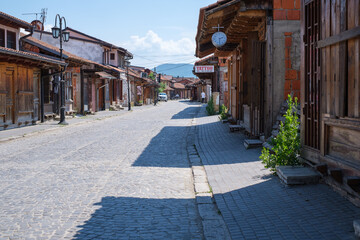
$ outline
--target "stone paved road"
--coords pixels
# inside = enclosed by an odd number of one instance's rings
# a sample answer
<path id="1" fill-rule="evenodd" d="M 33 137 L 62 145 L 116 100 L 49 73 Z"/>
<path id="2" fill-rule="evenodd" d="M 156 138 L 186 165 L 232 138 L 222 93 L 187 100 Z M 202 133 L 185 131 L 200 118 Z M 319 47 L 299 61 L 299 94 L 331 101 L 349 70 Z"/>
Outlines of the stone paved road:
<path id="1" fill-rule="evenodd" d="M 279 179 L 271 174 L 269 170 L 265 169 L 259 159 L 260 149 L 245 150 L 243 145 L 244 135 L 237 133 L 230 133 L 227 125 L 219 122 L 217 116 L 206 116 L 204 106 L 197 119 L 197 148 L 207 173 L 208 180 L 213 190 L 215 200 L 233 239 L 327 239 L 355 239 L 352 220 L 360 218 L 360 210 L 324 184 L 288 187 L 280 183 Z"/>
<path id="2" fill-rule="evenodd" d="M 203 239 L 201 220 L 195 202 L 193 181 L 186 150 L 186 135 L 197 107 L 185 102 L 176 102 L 163 103 L 159 106 L 120 116 L 76 126 L 67 126 L 55 130 L 0 144 L 0 239 L 159 239 Z"/>

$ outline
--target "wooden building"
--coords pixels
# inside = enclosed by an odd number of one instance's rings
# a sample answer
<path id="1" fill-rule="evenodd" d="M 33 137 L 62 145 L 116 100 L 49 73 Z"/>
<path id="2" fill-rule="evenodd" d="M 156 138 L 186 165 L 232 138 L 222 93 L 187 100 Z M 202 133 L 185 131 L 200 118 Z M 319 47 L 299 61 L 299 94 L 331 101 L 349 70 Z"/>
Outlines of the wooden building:
<path id="1" fill-rule="evenodd" d="M 156 88 L 159 86 L 156 80 L 153 80 L 149 77 L 150 73 L 155 74 L 149 69 L 147 69 L 143 67 L 130 67 L 128 71 L 130 83 L 131 83 L 131 99 L 132 105 L 135 105 L 150 104 L 154 102 L 156 95 Z"/>
<path id="2" fill-rule="evenodd" d="M 61 67 L 65 67 L 65 62 L 54 59 L 34 53 L 26 52 L 20 50 L 20 28 L 24 28 L 31 31 L 32 27 L 31 24 L 4 13 L 0 11 L 0 130 L 35 124 L 39 120 L 41 115 L 40 108 L 40 83 L 46 72 L 53 71 L 59 71 Z"/>
<path id="3" fill-rule="evenodd" d="M 325 175 L 328 168 L 333 183 L 353 194 L 360 191 L 360 179 L 353 176 L 360 176 L 360 4 L 358 0 L 335 0 L 331 1 L 315 0 L 303 0 L 301 6 L 301 33 L 304 37 L 301 46 L 301 109 L 301 126 L 302 156 L 313 163 L 324 164 L 321 168 Z"/>
<path id="4" fill-rule="evenodd" d="M 227 66 L 219 79 L 227 79 L 227 88 L 228 94 L 227 105 L 229 112 L 236 121 L 241 122 L 251 137 L 264 136 L 269 137 L 284 100 L 290 92 L 295 96 L 300 97 L 300 82 L 299 78 L 300 66 L 300 51 L 299 47 L 300 41 L 300 2 L 295 0 L 281 1 L 259 0 L 222 0 L 200 9 L 198 28 L 196 39 L 196 56 L 202 58 L 211 54 L 222 59 L 226 59 Z M 218 25 L 228 38 L 225 45 L 219 48 L 215 48 L 211 41 L 212 36 L 217 30 Z"/>
<path id="5" fill-rule="evenodd" d="M 89 35 L 69 27 L 66 30 L 70 32 L 70 40 L 63 44 L 63 49 L 67 52 L 96 63 L 100 65 L 109 67 L 109 69 L 104 72 L 111 73 L 112 77 L 102 77 L 98 75 L 94 76 L 95 71 L 87 70 L 85 72 L 90 75 L 89 78 L 85 78 L 85 85 L 91 86 L 94 88 L 89 90 L 89 95 L 91 100 L 92 101 L 85 105 L 85 111 L 93 112 L 110 109 L 110 105 L 114 106 L 127 105 L 127 81 L 125 71 L 125 62 L 133 57 L 131 53 L 125 49 Z M 41 40 L 53 46 L 59 47 L 59 40 L 53 38 L 50 32 L 42 31 L 38 29 L 34 29 L 33 37 Z M 91 79 L 96 82 L 86 82 L 86 79 Z M 99 98 L 97 101 L 97 95 Z"/>
<path id="6" fill-rule="evenodd" d="M 171 99 L 172 94 L 171 93 L 175 90 L 169 86 L 171 86 L 171 81 L 173 77 L 174 76 L 164 74 L 160 74 L 160 83 L 164 83 L 165 84 L 165 88 L 163 92 L 165 92 L 167 95 L 168 99 Z"/>
<path id="7" fill-rule="evenodd" d="M 215 98 L 220 98 L 221 92 L 220 87 L 222 83 L 220 81 L 219 64 L 219 60 L 217 56 L 211 55 L 201 59 L 196 62 L 195 61 L 193 73 L 203 81 L 201 82 L 207 83 L 210 87 L 211 85 L 211 91 L 207 91 L 207 89 L 206 88 L 202 88 L 198 94 L 199 98 L 198 96 L 199 101 L 201 101 L 201 94 L 202 90 L 206 94 L 205 101 L 206 103 L 211 95 Z M 215 99 L 215 103 L 219 103 L 219 104 L 215 104 L 215 110 L 219 110 L 219 105 L 220 103 L 219 99 Z"/>
<path id="8" fill-rule="evenodd" d="M 98 63 L 75 55 L 69 52 L 63 50 L 63 58 L 67 64 L 67 66 L 64 71 L 65 87 L 65 94 L 66 114 L 76 113 L 93 112 L 109 109 L 110 103 L 114 104 L 114 100 L 118 99 L 118 92 L 114 88 L 118 87 L 119 76 L 122 70 L 111 66 L 106 66 Z M 44 92 L 44 98 L 42 102 L 44 106 L 44 116 L 52 116 L 59 114 L 60 100 L 60 95 L 58 89 L 58 84 L 59 73 L 55 74 L 48 74 L 48 76 L 44 77 L 41 85 Z M 55 58 L 59 58 L 60 54 L 59 48 L 39 40 L 30 36 L 26 36 L 21 41 L 23 49 L 29 51 Z"/>

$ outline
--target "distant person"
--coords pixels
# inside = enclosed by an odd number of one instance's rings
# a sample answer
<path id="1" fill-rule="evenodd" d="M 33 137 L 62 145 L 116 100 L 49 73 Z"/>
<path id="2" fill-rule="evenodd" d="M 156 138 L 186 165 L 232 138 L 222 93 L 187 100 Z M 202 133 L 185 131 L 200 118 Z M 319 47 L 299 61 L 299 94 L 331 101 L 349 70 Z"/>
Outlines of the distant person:
<path id="1" fill-rule="evenodd" d="M 204 91 L 203 90 L 201 94 L 202 102 L 203 104 L 205 101 L 205 99 L 206 95 Z"/>

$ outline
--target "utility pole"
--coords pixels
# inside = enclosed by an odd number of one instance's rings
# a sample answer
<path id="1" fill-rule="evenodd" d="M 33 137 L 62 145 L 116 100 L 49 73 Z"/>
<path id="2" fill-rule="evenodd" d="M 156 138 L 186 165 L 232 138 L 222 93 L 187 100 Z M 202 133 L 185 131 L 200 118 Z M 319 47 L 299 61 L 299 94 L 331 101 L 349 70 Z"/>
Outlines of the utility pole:
<path id="1" fill-rule="evenodd" d="M 131 109 L 131 105 L 130 90 L 130 81 L 128 71 L 129 65 L 130 63 L 127 59 L 126 64 L 126 68 L 127 66 L 126 71 L 127 79 L 128 95 L 128 111 L 132 110 Z"/>

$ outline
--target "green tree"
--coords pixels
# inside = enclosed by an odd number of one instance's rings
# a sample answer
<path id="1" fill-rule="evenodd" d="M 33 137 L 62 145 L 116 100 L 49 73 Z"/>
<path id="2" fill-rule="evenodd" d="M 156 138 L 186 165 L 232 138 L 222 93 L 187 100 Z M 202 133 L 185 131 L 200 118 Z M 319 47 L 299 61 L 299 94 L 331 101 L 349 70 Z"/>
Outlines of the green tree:
<path id="1" fill-rule="evenodd" d="M 220 112 L 219 110 L 220 117 L 219 115 L 220 120 L 223 120 L 228 119 L 228 109 L 223 103 L 220 107 Z"/>
<path id="2" fill-rule="evenodd" d="M 155 80 L 156 80 L 156 77 L 153 72 L 149 72 L 151 73 L 148 75 L 150 79 Z"/>
<path id="3" fill-rule="evenodd" d="M 206 108 L 208 115 L 215 115 L 216 113 L 214 105 L 213 96 L 211 96 L 207 104 Z"/>
<path id="4" fill-rule="evenodd" d="M 166 85 L 163 81 L 162 83 L 161 81 L 160 86 L 158 89 L 159 94 L 160 93 L 164 91 L 166 87 Z"/>
<path id="5" fill-rule="evenodd" d="M 298 158 L 300 151 L 300 137 L 298 129 L 299 129 L 299 121 L 297 113 L 297 109 L 298 103 L 296 97 L 294 102 L 292 98 L 289 94 L 288 97 L 288 108 L 285 115 L 284 114 L 285 119 L 284 123 L 281 121 L 279 133 L 272 141 L 273 146 L 272 153 L 267 149 L 263 148 L 260 158 L 265 167 L 271 169 L 271 171 L 275 171 L 277 166 L 288 165 L 293 166 L 302 164 L 301 163 Z"/>

